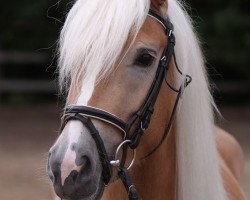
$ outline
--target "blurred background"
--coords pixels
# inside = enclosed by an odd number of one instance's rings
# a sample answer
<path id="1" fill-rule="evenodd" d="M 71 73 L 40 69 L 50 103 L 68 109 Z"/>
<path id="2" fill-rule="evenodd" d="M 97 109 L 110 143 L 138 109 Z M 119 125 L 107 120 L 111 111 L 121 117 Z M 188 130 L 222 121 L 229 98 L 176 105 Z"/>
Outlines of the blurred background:
<path id="1" fill-rule="evenodd" d="M 46 174 L 46 159 L 48 150 L 58 135 L 57 131 L 60 123 L 60 115 L 63 104 L 63 99 L 58 97 L 57 86 L 55 80 L 57 76 L 56 67 L 56 55 L 57 39 L 66 14 L 72 5 L 71 1 L 45 0 L 11 0 L 1 1 L 0 14 L 0 136 L 0 199 L 9 200 L 17 199 L 22 200 L 32 199 L 37 200 L 47 200 L 52 198 Z M 249 199 L 250 197 L 250 65 L 250 0 L 201 0 L 187 0 L 188 11 L 194 20 L 196 29 L 199 34 L 207 61 L 207 66 L 214 91 L 214 96 L 224 118 L 218 121 L 218 125 L 233 134 L 243 148 L 246 164 L 242 184 Z"/>

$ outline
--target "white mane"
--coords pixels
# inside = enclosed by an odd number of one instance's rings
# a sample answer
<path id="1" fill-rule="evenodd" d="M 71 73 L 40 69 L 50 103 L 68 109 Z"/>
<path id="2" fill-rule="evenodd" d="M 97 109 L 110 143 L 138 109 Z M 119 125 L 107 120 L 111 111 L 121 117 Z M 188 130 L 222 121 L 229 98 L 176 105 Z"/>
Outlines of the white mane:
<path id="1" fill-rule="evenodd" d="M 222 178 L 220 174 L 215 141 L 214 128 L 214 120 L 212 108 L 214 104 L 213 99 L 210 93 L 204 62 L 197 38 L 193 30 L 192 21 L 180 3 L 175 0 L 168 0 L 169 3 L 168 14 L 175 28 L 176 44 L 175 50 L 178 64 L 183 67 L 185 71 L 193 77 L 193 80 L 184 95 L 181 107 L 177 117 L 177 131 L 178 183 L 178 200 L 192 200 L 196 199 L 205 200 L 226 200 L 227 196 L 223 186 Z"/>
<path id="2" fill-rule="evenodd" d="M 61 33 L 59 48 L 60 52 L 59 57 L 59 81 L 61 88 L 70 86 L 71 85 L 78 85 L 83 90 L 88 87 L 89 93 L 91 94 L 95 83 L 112 71 L 115 63 L 118 59 L 125 44 L 129 37 L 135 37 L 140 29 L 145 20 L 150 4 L 148 0 L 128 0 L 124 1 L 118 0 L 77 0 L 67 17 L 66 21 Z M 83 81 L 79 85 L 79 80 Z M 71 84 L 68 80 L 73 81 Z"/>
<path id="3" fill-rule="evenodd" d="M 211 96 L 206 78 L 206 72 L 202 55 L 196 36 L 193 30 L 192 22 L 180 3 L 175 0 L 168 0 L 169 7 L 168 14 L 175 28 L 174 32 L 176 37 L 176 54 L 178 64 L 189 74 L 193 77 L 193 81 L 184 94 L 182 105 L 177 117 L 177 130 L 178 184 L 177 195 L 179 200 L 226 200 L 227 198 L 219 171 L 217 155 L 214 134 L 214 125 L 212 108 L 213 100 Z M 95 84 L 113 70 L 116 62 L 129 36 L 135 37 L 140 29 L 145 20 L 150 4 L 150 0 L 77 0 L 75 4 L 69 13 L 61 34 L 60 42 L 59 70 L 61 87 L 67 86 L 78 85 L 82 91 L 88 90 L 88 95 L 83 102 L 86 102 L 91 95 Z M 79 79 L 83 81 L 79 85 Z"/>

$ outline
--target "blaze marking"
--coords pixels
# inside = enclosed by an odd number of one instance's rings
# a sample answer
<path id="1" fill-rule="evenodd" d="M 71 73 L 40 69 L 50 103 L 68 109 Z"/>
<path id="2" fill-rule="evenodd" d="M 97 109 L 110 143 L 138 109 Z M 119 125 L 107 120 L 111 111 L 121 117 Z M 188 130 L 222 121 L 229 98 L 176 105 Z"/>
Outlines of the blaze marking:
<path id="1" fill-rule="evenodd" d="M 70 175 L 71 171 L 75 170 L 78 172 L 80 171 L 81 167 L 82 166 L 77 166 L 75 162 L 76 158 L 76 152 L 71 148 L 71 144 L 76 143 L 77 143 L 81 134 L 81 131 L 83 128 L 81 123 L 76 121 L 70 121 L 69 124 L 68 129 L 64 130 L 69 132 L 67 134 L 69 141 L 68 146 L 63 160 L 61 166 L 61 175 L 62 185 L 64 185 L 65 181 L 66 178 Z"/>

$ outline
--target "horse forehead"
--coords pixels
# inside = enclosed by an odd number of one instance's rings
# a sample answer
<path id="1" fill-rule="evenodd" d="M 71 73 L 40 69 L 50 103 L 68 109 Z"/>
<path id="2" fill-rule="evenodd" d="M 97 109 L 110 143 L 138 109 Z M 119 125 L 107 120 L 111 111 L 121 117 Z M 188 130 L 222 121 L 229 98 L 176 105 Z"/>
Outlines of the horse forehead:
<path id="1" fill-rule="evenodd" d="M 160 49 L 165 48 L 167 42 L 167 38 L 165 33 L 165 29 L 163 27 L 159 22 L 154 19 L 148 16 L 140 31 L 137 36 L 136 41 L 144 42 L 148 42 L 153 43 Z"/>

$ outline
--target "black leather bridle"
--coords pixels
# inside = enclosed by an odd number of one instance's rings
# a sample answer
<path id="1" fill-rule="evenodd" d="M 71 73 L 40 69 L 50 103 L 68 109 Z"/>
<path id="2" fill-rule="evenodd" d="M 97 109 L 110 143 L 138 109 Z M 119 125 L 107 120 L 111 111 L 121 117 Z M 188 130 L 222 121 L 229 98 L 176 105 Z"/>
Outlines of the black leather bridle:
<path id="1" fill-rule="evenodd" d="M 158 66 L 154 80 L 144 103 L 136 113 L 126 122 L 125 122 L 116 116 L 104 110 L 95 107 L 71 105 L 66 107 L 62 121 L 61 132 L 69 120 L 77 120 L 83 123 L 88 129 L 96 144 L 102 166 L 102 180 L 107 186 L 112 176 L 112 167 L 114 166 L 118 168 L 118 173 L 128 192 L 128 196 L 130 200 L 137 200 L 138 198 L 137 191 L 130 178 L 128 170 L 133 164 L 134 158 L 129 167 L 125 167 L 126 156 L 128 147 L 134 150 L 137 148 L 143 135 L 148 127 L 153 113 L 155 104 L 161 87 L 164 80 L 171 89 L 177 93 L 177 97 L 171 114 L 160 143 L 145 157 L 149 156 L 158 149 L 165 139 L 170 129 L 174 119 L 174 117 L 178 103 L 184 90 L 193 79 L 188 75 L 184 75 L 179 68 L 176 62 L 174 51 L 175 41 L 175 37 L 173 33 L 173 25 L 169 20 L 162 17 L 154 11 L 150 9 L 148 15 L 149 16 L 155 19 L 165 28 L 168 39 L 168 44 L 164 50 Z M 123 142 L 118 146 L 114 160 L 109 160 L 103 141 L 97 129 L 91 120 L 92 118 L 100 120 L 111 124 L 121 130 L 124 134 Z M 168 68 L 172 58 L 179 73 L 185 77 L 185 79 L 179 89 L 176 89 L 168 83 L 166 76 L 169 68 Z M 117 159 L 117 155 L 121 148 L 123 148 L 123 157 L 121 161 Z M 132 126 L 134 131 L 131 134 Z"/>

